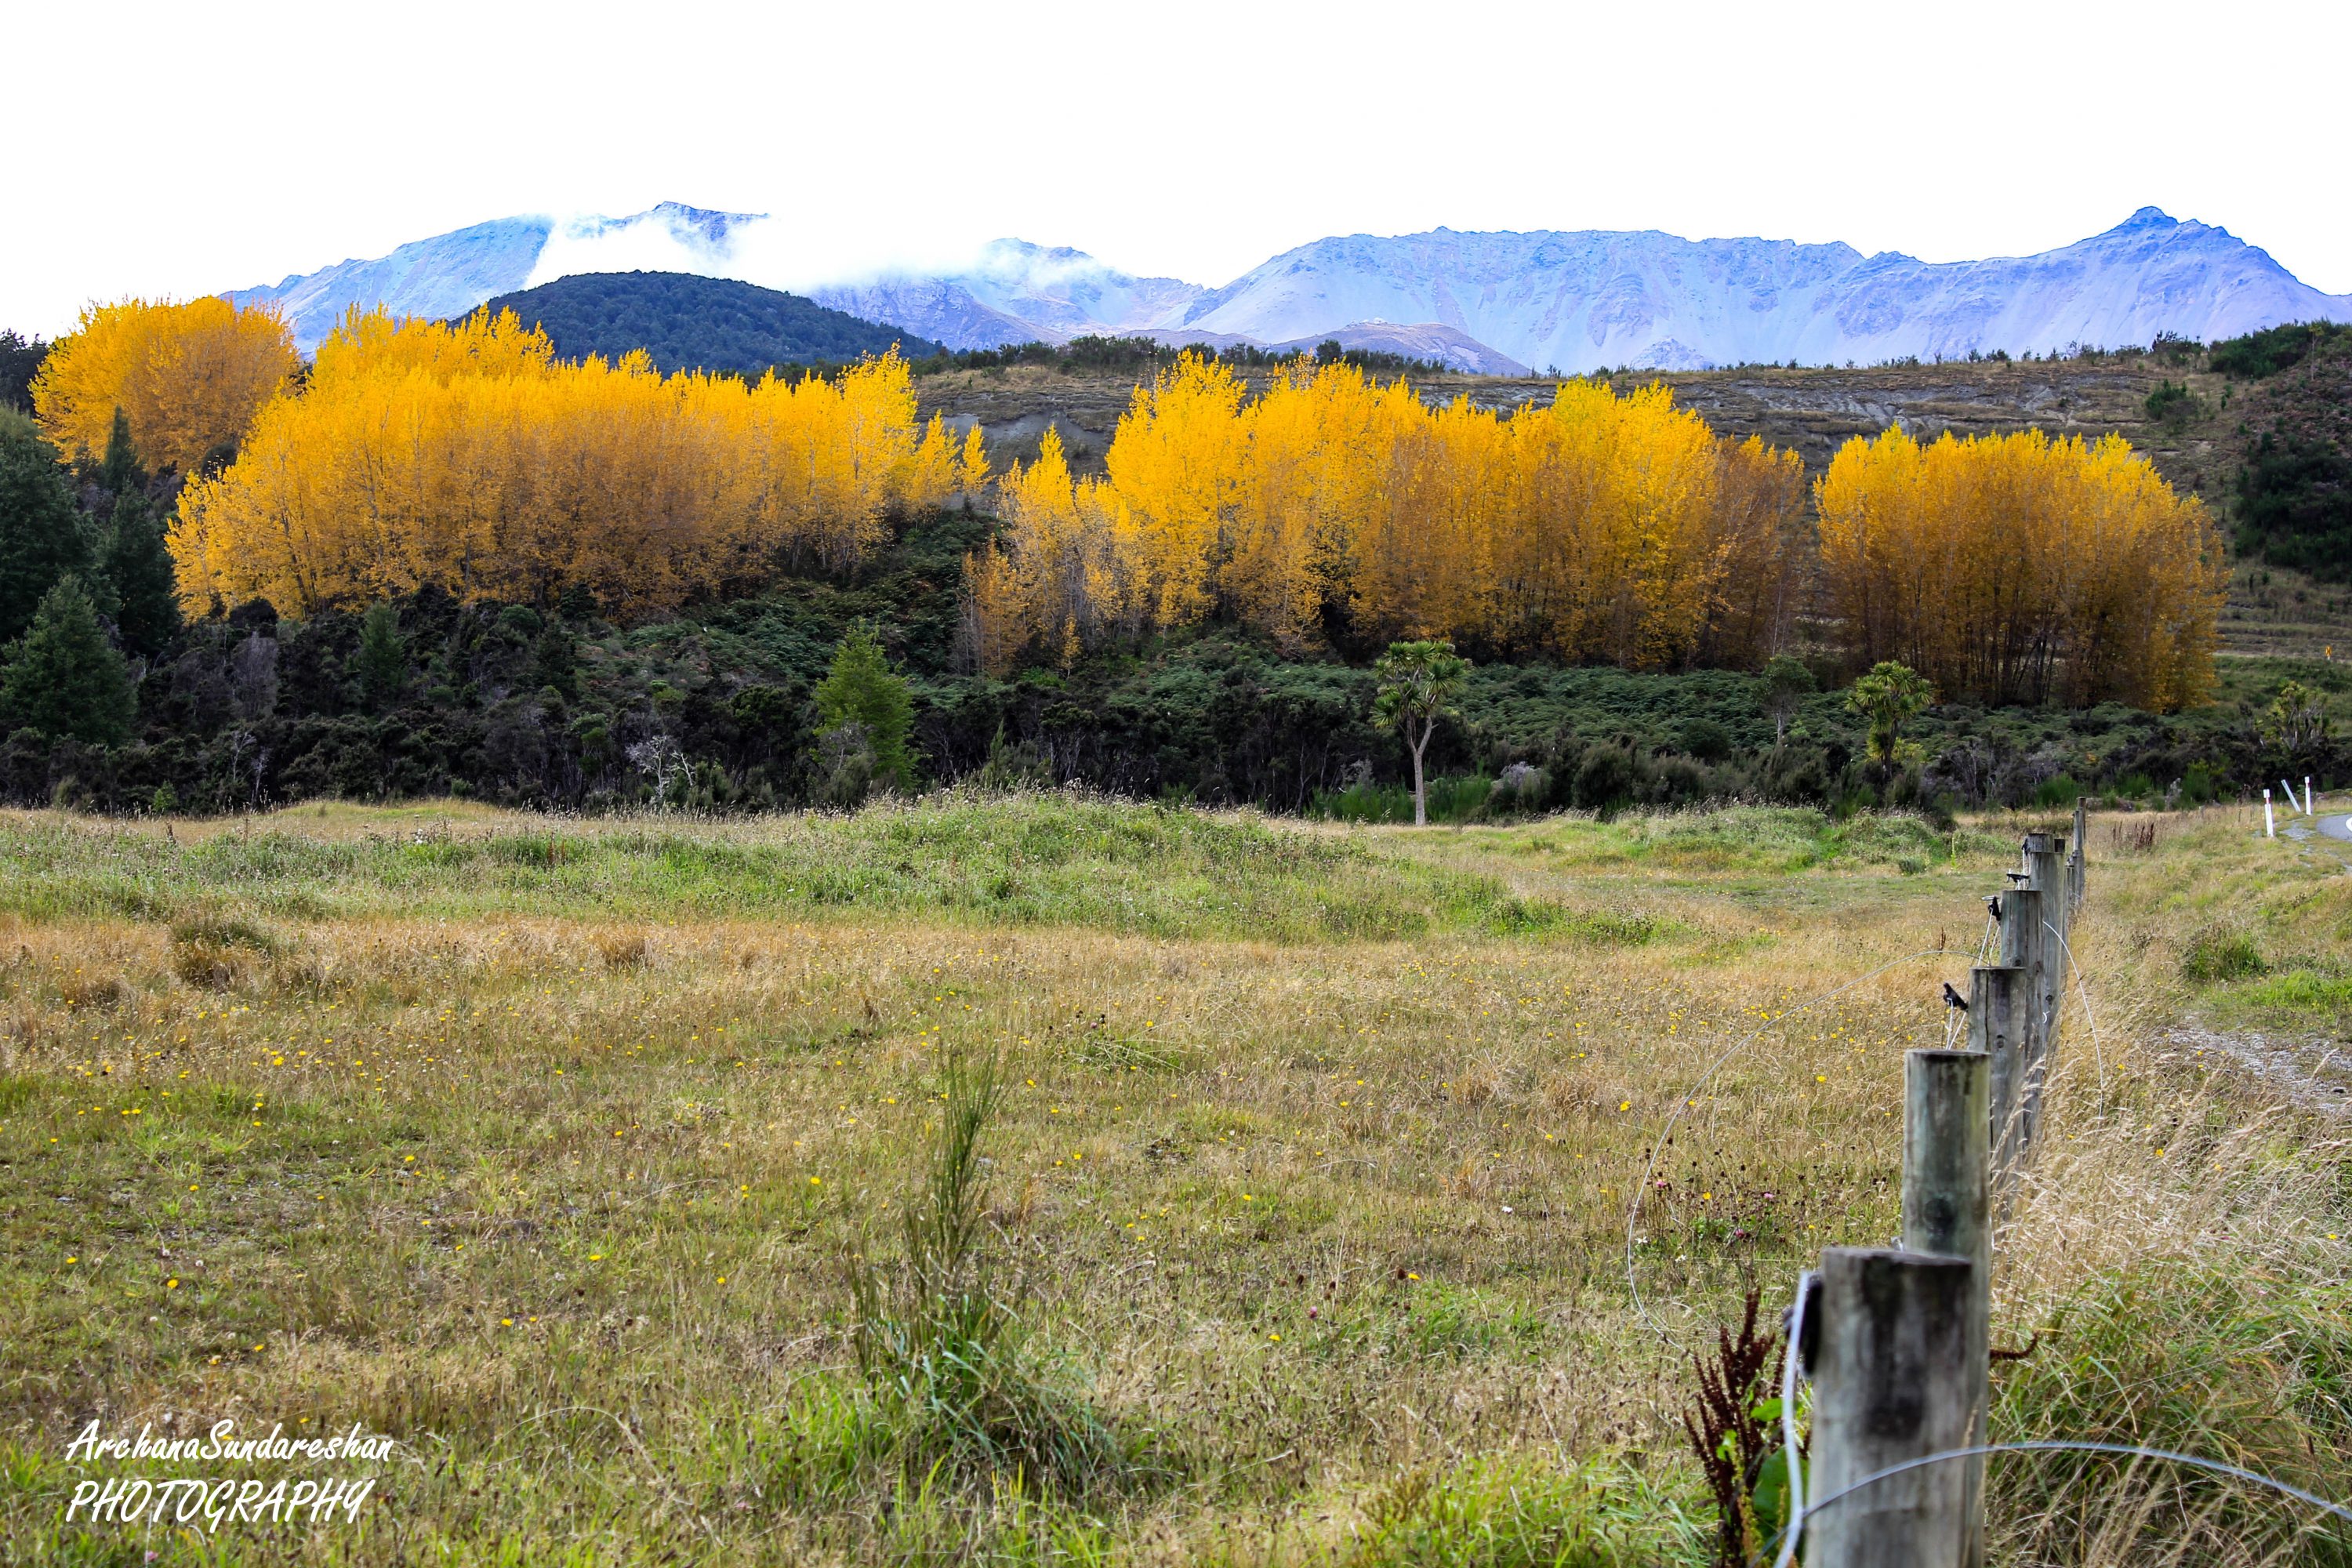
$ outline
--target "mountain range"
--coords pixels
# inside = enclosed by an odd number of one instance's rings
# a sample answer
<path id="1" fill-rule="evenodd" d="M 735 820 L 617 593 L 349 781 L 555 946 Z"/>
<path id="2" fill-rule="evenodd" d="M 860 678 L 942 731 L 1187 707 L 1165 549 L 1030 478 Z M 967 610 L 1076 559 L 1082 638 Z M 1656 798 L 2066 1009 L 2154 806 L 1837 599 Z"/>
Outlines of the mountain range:
<path id="1" fill-rule="evenodd" d="M 351 306 L 381 303 L 400 315 L 453 316 L 502 294 L 576 273 L 648 269 L 792 283 L 818 304 L 961 350 L 1097 334 L 1152 336 L 1161 342 L 1311 345 L 1327 338 L 1493 374 L 1619 367 L 1684 369 L 1755 363 L 1840 363 L 2145 343 L 2166 332 L 2207 342 L 2297 320 L 2352 321 L 2352 298 L 2306 287 L 2265 252 L 2220 228 L 2144 206 L 2117 226 L 2067 247 L 2027 257 L 1932 264 L 1891 251 L 1867 256 L 1850 246 L 1751 238 L 1689 240 L 1655 231 L 1454 232 L 1325 237 L 1279 255 L 1220 288 L 1126 273 L 1078 250 L 997 239 L 962 266 L 815 281 L 757 277 L 776 218 L 665 204 L 624 218 L 520 216 L 496 220 L 229 297 L 281 303 L 306 350 Z"/>

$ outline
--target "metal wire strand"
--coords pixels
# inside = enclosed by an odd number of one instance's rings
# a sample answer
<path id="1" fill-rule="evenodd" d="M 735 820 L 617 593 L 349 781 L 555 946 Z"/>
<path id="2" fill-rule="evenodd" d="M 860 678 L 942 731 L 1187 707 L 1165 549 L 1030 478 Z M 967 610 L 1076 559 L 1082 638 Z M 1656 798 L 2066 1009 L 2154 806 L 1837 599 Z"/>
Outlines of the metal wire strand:
<path id="1" fill-rule="evenodd" d="M 2274 1478 L 2222 1461 L 2173 1451 L 2133 1445 L 2059 1439 L 2045 1439 L 1974 1446 L 1944 1451 L 1912 1459 L 1871 1474 L 1811 1504 L 1805 1514 L 1817 1514 L 1843 1499 L 1888 1478 L 1946 1460 L 2011 1453 L 2047 1452 L 2081 1452 L 2154 1458 L 2184 1465 L 2259 1484 L 2306 1503 L 2337 1518 L 2352 1523 L 2352 1509 Z M 1792 1513 L 1790 1523 L 1775 1535 L 1765 1550 L 1780 1552 L 1774 1561 L 1783 1568 L 1795 1548 L 1804 1518 Z"/>
<path id="2" fill-rule="evenodd" d="M 1795 1414 L 1800 1356 L 1808 1299 L 1815 1275 L 1809 1269 L 1800 1275 L 1783 1354 L 1780 1415 L 1784 1445 L 1784 1466 L 1790 1506 L 1788 1524 L 1783 1531 L 1787 1540 L 1774 1568 L 1788 1568 L 1799 1542 L 1806 1510 Z"/>
<path id="3" fill-rule="evenodd" d="M 2103 1054 L 2081 967 L 2074 961 L 2063 933 L 2045 921 L 2045 929 L 2056 937 L 2061 946 L 2066 968 L 2074 981 L 2090 1034 L 2102 1098 L 2105 1096 L 2107 1088 Z"/>

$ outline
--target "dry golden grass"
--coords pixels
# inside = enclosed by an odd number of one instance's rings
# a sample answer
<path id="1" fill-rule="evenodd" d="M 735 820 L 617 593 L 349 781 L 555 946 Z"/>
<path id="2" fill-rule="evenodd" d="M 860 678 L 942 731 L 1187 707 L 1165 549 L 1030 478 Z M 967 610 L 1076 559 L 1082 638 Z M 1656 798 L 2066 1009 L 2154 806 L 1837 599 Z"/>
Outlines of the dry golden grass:
<path id="1" fill-rule="evenodd" d="M 0 1155 L 7 1164 L 0 1556 L 103 1560 L 109 1539 L 60 1530 L 65 1442 L 85 1419 L 369 1424 L 410 1446 L 361 1525 L 237 1542 L 240 1561 L 781 1561 L 1011 1556 L 1191 1561 L 1698 1561 L 1702 1504 L 1676 1429 L 1686 1354 L 1753 1279 L 1776 1301 L 1822 1245 L 1881 1242 L 1895 1230 L 1902 1048 L 1946 1039 L 1938 982 L 1964 980 L 2018 823 L 1961 831 L 1760 811 L 1430 833 L 1318 829 L 1052 800 L 881 807 L 853 819 L 595 824 L 460 810 L 305 809 L 254 823 L 123 827 L 27 814 L 0 824 Z M 2168 1056 L 2158 1034 L 2206 1000 L 2178 977 L 2195 904 L 2340 933 L 2351 910 L 2320 868 L 2219 812 L 2166 821 L 2152 854 L 2098 863 L 2079 948 L 2100 1042 L 2070 1029 L 2049 1146 L 2006 1234 L 1995 1340 L 2015 1343 L 2124 1279 L 2148 1302 L 2151 1381 L 2172 1347 L 2168 1284 L 2263 1276 L 2295 1319 L 2342 1313 L 2343 1166 L 2323 1115 L 2275 1102 L 2224 1062 Z M 877 1437 L 847 1352 L 845 1246 L 886 1246 L 935 1120 L 938 1061 L 944 1048 L 1004 1054 L 1013 1092 L 989 1150 L 993 1244 L 1028 1282 L 1044 1369 L 1150 1459 L 1133 1483 L 1052 1497 L 1021 1482 L 942 1492 L 858 1458 Z M 2247 1458 L 2306 1443 L 2299 1479 L 2346 1491 L 2345 1427 L 2292 1325 L 2198 1365 L 2272 1369 L 2210 1422 Z M 2123 1383 L 2034 1406 L 2162 1435 Z M 2089 1550 L 2033 1522 L 2050 1497 L 2012 1485 L 2010 1540 L 2036 1561 Z M 2259 1556 L 2248 1503 L 2189 1484 L 2182 1504 Z M 1633 1230 L 1643 1320 L 1626 1282 L 1627 1203 L 1675 1107 L 1684 1110 Z M 1887 961 L 1936 949 L 1808 1009 L 1798 1005 Z M 863 877 L 811 900 L 798 868 Z M 1524 1551 L 1462 1522 L 1509 1517 Z M 140 1548 L 209 1561 L 160 1534 Z M 1709 1063 L 1755 1035 L 1698 1094 Z"/>

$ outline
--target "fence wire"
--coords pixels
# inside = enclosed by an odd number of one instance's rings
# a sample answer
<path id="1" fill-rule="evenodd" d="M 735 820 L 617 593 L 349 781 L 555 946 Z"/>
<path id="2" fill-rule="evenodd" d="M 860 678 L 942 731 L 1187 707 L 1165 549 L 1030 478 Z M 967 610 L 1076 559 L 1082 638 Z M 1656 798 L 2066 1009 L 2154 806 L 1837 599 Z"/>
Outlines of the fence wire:
<path id="1" fill-rule="evenodd" d="M 1797 1497 L 1794 1450 L 1790 1449 L 1791 1508 L 1790 1522 L 1768 1542 L 1764 1551 L 1774 1553 L 1774 1568 L 1787 1568 L 1798 1545 L 1806 1519 L 1883 1479 L 1948 1460 L 2012 1453 L 2079 1452 L 2149 1458 L 2176 1463 L 2260 1485 L 2318 1509 L 2334 1517 L 2352 1523 L 2352 1509 L 2277 1479 L 2221 1460 L 2148 1447 L 2092 1441 L 2045 1439 L 1972 1446 L 1920 1457 L 1874 1472 L 1804 1508 L 1792 1502 Z"/>

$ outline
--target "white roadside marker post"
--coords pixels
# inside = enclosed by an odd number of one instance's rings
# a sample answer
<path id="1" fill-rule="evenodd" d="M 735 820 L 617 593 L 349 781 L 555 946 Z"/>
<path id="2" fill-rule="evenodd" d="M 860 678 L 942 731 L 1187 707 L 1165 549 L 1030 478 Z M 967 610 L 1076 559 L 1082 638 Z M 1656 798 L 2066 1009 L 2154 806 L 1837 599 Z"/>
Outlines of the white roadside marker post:
<path id="1" fill-rule="evenodd" d="M 2265 832 L 2266 837 L 2275 838 L 2275 829 L 2272 793 L 2266 786 L 2263 791 L 2265 818 Z"/>

